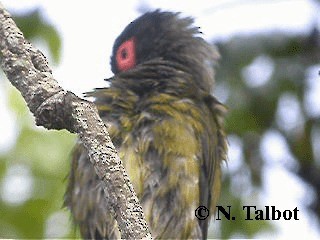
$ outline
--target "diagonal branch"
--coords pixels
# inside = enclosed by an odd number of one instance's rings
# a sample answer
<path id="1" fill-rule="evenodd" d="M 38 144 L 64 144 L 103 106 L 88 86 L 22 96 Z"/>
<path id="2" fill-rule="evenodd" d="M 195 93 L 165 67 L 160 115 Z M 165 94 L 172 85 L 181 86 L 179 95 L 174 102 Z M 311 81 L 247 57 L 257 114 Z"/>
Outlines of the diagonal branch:
<path id="1" fill-rule="evenodd" d="M 57 81 L 53 77 L 52 72 L 44 55 L 27 41 L 12 19 L 10 15 L 0 3 L 0 37 L 1 65 L 3 70 L 12 84 L 18 89 L 24 98 L 30 110 L 34 114 L 37 125 L 46 127 L 48 129 L 66 129 L 71 132 L 78 134 L 82 142 L 89 152 L 90 159 L 95 168 L 97 174 L 103 182 L 105 195 L 109 202 L 114 213 L 120 229 L 123 238 L 133 238 L 137 239 L 146 238 L 151 238 L 140 204 L 123 166 L 109 137 L 106 127 L 100 118 L 94 104 L 79 98 L 71 92 L 66 91 L 59 86 Z"/>

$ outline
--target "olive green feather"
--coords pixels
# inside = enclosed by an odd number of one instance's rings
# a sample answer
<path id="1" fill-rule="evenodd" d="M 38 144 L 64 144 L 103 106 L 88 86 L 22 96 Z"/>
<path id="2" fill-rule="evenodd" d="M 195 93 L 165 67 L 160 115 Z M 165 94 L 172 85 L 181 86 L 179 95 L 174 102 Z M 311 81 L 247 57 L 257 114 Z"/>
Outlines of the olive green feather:
<path id="1" fill-rule="evenodd" d="M 142 205 L 153 237 L 165 239 L 170 238 L 207 238 L 208 224 L 215 211 L 221 188 L 221 162 L 227 158 L 227 146 L 223 123 L 225 108 L 211 93 L 214 85 L 213 66 L 218 57 L 216 51 L 202 39 L 196 36 L 198 29 L 189 26 L 193 22 L 188 18 L 179 19 L 177 14 L 169 14 L 169 20 L 177 24 L 171 28 L 187 29 L 181 35 L 184 41 L 175 43 L 180 46 L 179 61 L 174 61 L 159 57 L 148 60 L 125 72 L 118 73 L 112 78 L 108 80 L 111 85 L 107 88 L 101 88 L 85 94 L 89 97 L 93 97 L 100 115 L 107 125 L 112 140 L 116 147 Z M 80 143 L 75 147 L 69 185 L 66 194 L 65 203 L 71 210 L 75 223 L 79 225 L 83 237 L 90 238 L 117 238 L 121 237 L 104 196 L 99 180 L 94 171 L 83 146 Z M 210 217 L 205 220 L 198 220 L 195 216 L 195 209 L 201 205 L 206 206 L 210 211 Z"/>

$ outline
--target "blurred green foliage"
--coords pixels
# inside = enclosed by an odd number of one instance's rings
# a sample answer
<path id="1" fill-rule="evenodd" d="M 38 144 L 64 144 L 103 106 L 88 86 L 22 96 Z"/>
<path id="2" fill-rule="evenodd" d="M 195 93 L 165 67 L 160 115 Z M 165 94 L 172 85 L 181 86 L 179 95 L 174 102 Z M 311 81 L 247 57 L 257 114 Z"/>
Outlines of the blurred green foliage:
<path id="1" fill-rule="evenodd" d="M 0 201 L 0 210 L 1 214 L 0 223 L 0 234 L 1 238 L 34 238 L 45 237 L 45 230 L 46 222 L 51 214 L 62 209 L 62 204 L 65 187 L 65 180 L 69 166 L 69 160 L 72 148 L 75 142 L 75 136 L 65 131 L 47 131 L 42 128 L 34 126 L 33 118 L 20 94 L 17 90 L 11 87 L 9 91 L 9 107 L 16 114 L 19 125 L 19 131 L 15 146 L 7 152 L 1 156 L 0 165 L 0 181 L 2 181 L 2 188 L 4 188 L 4 178 L 9 177 L 8 172 L 17 166 L 23 169 L 30 171 L 32 185 L 30 189 L 31 195 L 24 201 L 20 202 Z M 23 182 L 29 179 L 22 179 Z M 18 196 L 11 196 L 15 198 Z"/>
<path id="2" fill-rule="evenodd" d="M 222 197 L 220 202 L 241 206 L 256 197 L 254 205 L 259 205 L 260 200 L 257 196 L 263 185 L 263 172 L 268 165 L 275 164 L 273 160 L 266 157 L 268 153 L 262 151 L 261 145 L 265 134 L 270 131 L 276 131 L 284 140 L 290 152 L 279 164 L 284 166 L 309 186 L 312 192 L 304 198 L 306 203 L 312 197 L 311 203 L 307 206 L 318 218 L 316 222 L 320 220 L 320 190 L 319 159 L 314 149 L 320 144 L 312 136 L 320 125 L 319 113 L 310 111 L 313 107 L 307 100 L 310 89 L 307 79 L 311 69 L 317 73 L 320 69 L 320 37 L 317 27 L 304 34 L 291 34 L 279 32 L 272 32 L 250 35 L 236 36 L 224 42 L 215 42 L 219 49 L 221 57 L 217 73 L 217 86 L 223 86 L 223 90 L 228 93 L 225 103 L 229 108 L 226 125 L 228 134 L 240 140 L 240 148 L 243 155 L 243 161 L 237 170 L 228 174 L 225 178 Z M 252 237 L 259 232 L 272 229 L 271 223 L 247 221 L 241 222 L 224 221 L 221 225 L 221 238 L 228 238 L 236 236 Z M 237 180 L 244 184 L 241 190 L 246 194 L 241 194 L 235 187 Z M 251 76 L 245 73 L 251 66 L 258 62 L 260 66 L 255 67 L 255 71 L 251 70 Z M 297 111 L 299 119 L 290 119 L 292 116 L 291 111 Z M 240 216 L 242 212 L 242 207 L 238 207 L 235 215 Z M 268 75 L 262 83 L 258 81 L 263 75 Z M 291 101 L 281 104 L 283 99 L 288 99 L 288 95 Z M 320 81 L 320 76 L 316 76 L 312 81 Z M 284 117 L 278 113 L 285 111 Z M 249 181 L 242 180 L 249 177 Z"/>
<path id="3" fill-rule="evenodd" d="M 60 61 L 61 39 L 59 34 L 54 26 L 46 21 L 41 14 L 40 9 L 35 9 L 34 11 L 27 13 L 23 15 L 19 15 L 13 16 L 14 20 L 19 28 L 21 29 L 24 34 L 25 38 L 29 40 L 38 38 L 43 40 L 47 45 L 49 49 L 51 55 L 56 64 Z"/>
<path id="4" fill-rule="evenodd" d="M 229 108 L 226 125 L 230 138 L 235 138 L 239 140 L 239 147 L 243 154 L 243 162 L 235 169 L 224 175 L 222 195 L 219 203 L 229 203 L 239 220 L 235 221 L 221 220 L 218 234 L 209 232 L 209 237 L 229 238 L 238 236 L 252 238 L 262 231 L 272 231 L 273 227 L 268 221 L 250 221 L 240 220 L 243 214 L 242 205 L 248 205 L 248 201 L 258 206 L 260 202 L 259 194 L 263 185 L 263 172 L 269 163 L 261 149 L 261 143 L 265 134 L 271 130 L 275 130 L 283 136 L 293 158 L 294 164 L 285 165 L 288 169 L 311 187 L 314 192 L 314 197 L 308 206 L 313 213 L 320 218 L 320 186 L 319 161 L 315 153 L 315 143 L 312 137 L 315 133 L 315 129 L 319 129 L 319 115 L 308 114 L 308 106 L 306 102 L 306 96 L 309 89 L 306 79 L 309 69 L 319 64 L 320 57 L 319 31 L 315 28 L 304 34 L 286 34 L 279 32 L 241 36 L 236 36 L 226 41 L 213 43 L 218 46 L 222 58 L 217 71 L 217 95 L 224 93 L 225 103 Z M 69 167 L 69 156 L 75 141 L 75 136 L 65 131 L 48 131 L 34 126 L 34 122 L 26 106 L 19 93 L 10 87 L 9 94 L 9 107 L 15 114 L 19 127 L 16 145 L 7 152 L 0 155 L 0 193 L 3 194 L 4 184 L 12 168 L 19 166 L 28 170 L 32 179 L 31 195 L 23 200 L 16 202 L 5 201 L 2 195 L 0 202 L 0 238 L 34 238 L 57 237 L 75 237 L 74 230 L 70 227 L 62 235 L 56 234 L 51 235 L 47 225 L 59 225 L 63 220 L 61 213 L 71 223 L 68 212 L 62 209 L 63 196 L 66 185 L 65 180 Z M 59 62 L 61 46 L 59 34 L 52 25 L 46 22 L 41 15 L 39 9 L 22 16 L 16 16 L 15 20 L 29 40 L 39 38 L 45 41 L 54 60 Z M 301 123 L 288 130 L 287 123 L 279 121 L 279 107 L 281 99 L 288 95 L 296 99 L 301 109 Z M 252 82 L 246 72 L 254 63 L 259 61 L 262 66 L 262 73 L 257 72 L 250 78 L 257 79 L 269 71 L 269 76 L 262 83 Z M 267 64 L 271 65 L 271 71 L 267 69 Z M 53 216 L 58 216 L 55 223 Z"/>
<path id="5" fill-rule="evenodd" d="M 16 145 L 8 151 L 0 154 L 0 238 L 35 238 L 58 237 L 74 237 L 75 231 L 71 227 L 70 215 L 68 211 L 62 207 L 63 198 L 66 186 L 66 179 L 70 163 L 70 156 L 72 148 L 75 143 L 75 136 L 66 131 L 48 131 L 41 127 L 35 126 L 33 117 L 29 111 L 20 93 L 10 85 L 7 89 L 8 103 L 8 107 L 13 113 L 17 122 L 18 128 L 18 135 L 16 141 Z M 55 63 L 59 63 L 61 50 L 61 39 L 55 27 L 46 21 L 41 14 L 40 9 L 22 15 L 14 16 L 15 21 L 28 40 L 32 41 L 40 39 L 47 45 L 51 56 Z M 19 191 L 19 186 L 11 185 L 9 181 L 27 188 L 27 192 L 23 192 Z M 59 226 L 59 221 L 65 224 L 62 228 L 64 233 L 56 233 L 60 230 L 54 226 Z"/>

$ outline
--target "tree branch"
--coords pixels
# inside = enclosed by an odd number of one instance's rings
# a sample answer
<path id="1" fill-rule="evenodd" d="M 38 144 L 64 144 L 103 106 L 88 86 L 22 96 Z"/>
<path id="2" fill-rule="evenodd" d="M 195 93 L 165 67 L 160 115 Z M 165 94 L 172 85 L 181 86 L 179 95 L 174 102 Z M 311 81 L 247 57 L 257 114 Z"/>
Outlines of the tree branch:
<path id="1" fill-rule="evenodd" d="M 27 103 L 28 107 L 35 117 L 37 125 L 46 127 L 48 129 L 66 129 L 71 132 L 78 134 L 82 142 L 87 149 L 92 163 L 98 175 L 103 182 L 105 195 L 108 200 L 114 213 L 120 229 L 123 238 L 133 238 L 137 239 L 146 238 L 151 238 L 151 236 L 140 205 L 128 176 L 119 158 L 107 132 L 106 127 L 100 118 L 94 104 L 79 98 L 71 92 L 66 91 L 59 86 L 57 81 L 53 77 L 52 72 L 44 55 L 27 41 L 12 19 L 10 15 L 0 2 L 0 34 L 1 62 L 2 68 L 10 81 L 21 93 Z"/>

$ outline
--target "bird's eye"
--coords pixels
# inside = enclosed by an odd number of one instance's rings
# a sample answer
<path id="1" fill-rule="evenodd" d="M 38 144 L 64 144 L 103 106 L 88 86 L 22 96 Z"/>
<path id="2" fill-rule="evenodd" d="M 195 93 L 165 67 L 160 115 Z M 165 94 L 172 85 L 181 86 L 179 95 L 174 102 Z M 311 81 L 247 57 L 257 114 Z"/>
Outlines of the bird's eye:
<path id="1" fill-rule="evenodd" d="M 136 65 L 136 57 L 135 46 L 135 42 L 134 38 L 129 38 L 131 39 L 127 40 L 120 45 L 116 53 L 116 59 L 117 67 L 119 71 L 124 71 L 128 70 L 132 68 Z"/>
<path id="2" fill-rule="evenodd" d="M 128 57 L 127 49 L 122 49 L 121 54 L 121 59 L 124 60 Z"/>

